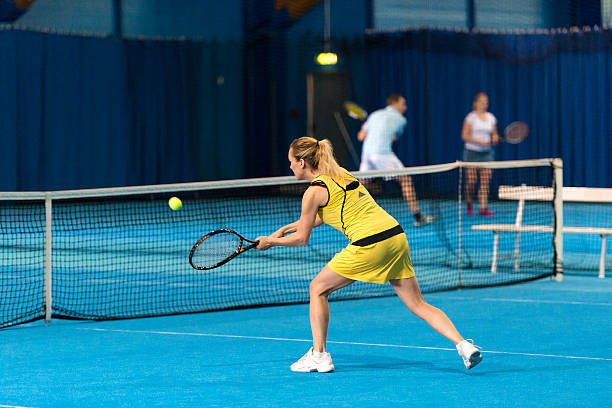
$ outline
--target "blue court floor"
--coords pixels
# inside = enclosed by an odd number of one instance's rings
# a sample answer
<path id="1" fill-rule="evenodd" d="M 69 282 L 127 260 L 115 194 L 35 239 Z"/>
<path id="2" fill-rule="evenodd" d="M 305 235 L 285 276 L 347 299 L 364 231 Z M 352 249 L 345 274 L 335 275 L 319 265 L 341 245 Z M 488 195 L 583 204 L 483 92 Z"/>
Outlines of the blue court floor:
<path id="1" fill-rule="evenodd" d="M 41 321 L 0 331 L 0 407 L 418 407 L 612 407 L 612 280 L 568 275 L 562 283 L 545 280 L 508 287 L 456 291 L 424 295 L 428 301 L 446 311 L 464 337 L 483 347 L 484 361 L 468 372 L 451 344 L 410 313 L 396 297 L 332 302 L 328 347 L 337 370 L 329 374 L 300 374 L 289 371 L 289 365 L 307 351 L 311 343 L 307 305 L 284 306 L 154 318 L 103 322 L 54 320 L 47 328 Z"/>

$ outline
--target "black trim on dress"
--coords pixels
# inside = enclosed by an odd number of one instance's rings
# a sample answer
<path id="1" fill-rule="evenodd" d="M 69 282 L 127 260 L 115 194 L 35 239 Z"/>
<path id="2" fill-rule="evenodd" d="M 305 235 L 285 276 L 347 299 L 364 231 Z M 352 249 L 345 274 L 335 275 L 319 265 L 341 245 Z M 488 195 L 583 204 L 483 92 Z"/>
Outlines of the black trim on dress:
<path id="1" fill-rule="evenodd" d="M 387 239 L 404 232 L 401 226 L 399 224 L 394 227 L 390 229 L 381 232 L 358 240 L 350 244 L 357 246 L 365 246 L 380 242 Z"/>
<path id="2" fill-rule="evenodd" d="M 310 183 L 310 186 L 316 186 L 323 187 L 326 189 L 328 197 L 326 203 L 323 205 L 318 208 L 326 207 L 329 202 L 330 198 L 330 193 L 328 188 L 326 184 L 321 180 L 317 180 Z"/>

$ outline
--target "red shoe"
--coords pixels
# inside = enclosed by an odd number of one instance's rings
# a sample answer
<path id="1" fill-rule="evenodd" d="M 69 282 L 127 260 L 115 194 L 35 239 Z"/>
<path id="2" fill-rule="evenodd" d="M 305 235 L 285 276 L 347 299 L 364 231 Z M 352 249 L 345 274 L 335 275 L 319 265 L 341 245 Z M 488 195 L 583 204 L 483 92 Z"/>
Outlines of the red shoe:
<path id="1" fill-rule="evenodd" d="M 478 215 L 480 216 L 493 217 L 494 215 L 494 213 L 487 208 L 483 208 L 479 210 Z"/>
<path id="2" fill-rule="evenodd" d="M 474 215 L 474 211 L 473 206 L 471 203 L 467 203 L 466 206 L 466 211 L 467 215 Z"/>

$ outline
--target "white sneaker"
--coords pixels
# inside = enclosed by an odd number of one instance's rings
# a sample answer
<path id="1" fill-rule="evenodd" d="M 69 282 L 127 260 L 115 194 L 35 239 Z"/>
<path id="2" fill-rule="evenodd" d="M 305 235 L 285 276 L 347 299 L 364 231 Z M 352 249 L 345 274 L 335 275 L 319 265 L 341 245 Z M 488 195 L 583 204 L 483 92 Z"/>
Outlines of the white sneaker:
<path id="1" fill-rule="evenodd" d="M 307 353 L 296 362 L 291 365 L 291 371 L 298 372 L 319 372 L 323 373 L 330 372 L 334 370 L 334 366 L 332 362 L 331 355 L 328 353 L 323 353 L 323 357 L 315 357 L 313 347 L 311 347 Z"/>
<path id="2" fill-rule="evenodd" d="M 466 368 L 470 369 L 472 368 L 482 361 L 483 358 L 479 350 L 480 346 L 475 346 L 472 339 L 467 339 L 469 340 L 464 340 L 457 344 L 456 346 L 458 353 L 462 358 Z"/>

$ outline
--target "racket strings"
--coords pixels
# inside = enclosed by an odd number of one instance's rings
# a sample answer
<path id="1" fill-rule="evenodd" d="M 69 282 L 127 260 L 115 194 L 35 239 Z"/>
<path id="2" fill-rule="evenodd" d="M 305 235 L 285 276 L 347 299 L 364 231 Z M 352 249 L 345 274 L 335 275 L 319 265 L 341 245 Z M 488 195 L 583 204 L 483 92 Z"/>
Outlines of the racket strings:
<path id="1" fill-rule="evenodd" d="M 516 122 L 508 126 L 504 132 L 504 139 L 509 142 L 514 143 L 522 141 L 526 137 L 528 130 L 526 124 L 520 122 Z"/>
<path id="2" fill-rule="evenodd" d="M 202 267 L 206 267 L 215 265 L 223 261 L 236 252 L 240 245 L 241 239 L 235 234 L 227 232 L 222 232 L 208 237 L 197 247 L 192 257 L 192 264 Z"/>

